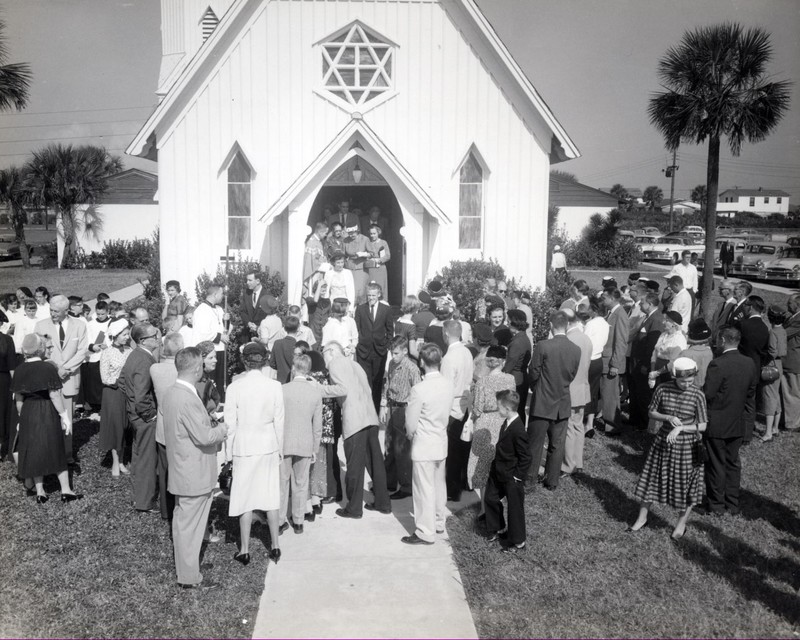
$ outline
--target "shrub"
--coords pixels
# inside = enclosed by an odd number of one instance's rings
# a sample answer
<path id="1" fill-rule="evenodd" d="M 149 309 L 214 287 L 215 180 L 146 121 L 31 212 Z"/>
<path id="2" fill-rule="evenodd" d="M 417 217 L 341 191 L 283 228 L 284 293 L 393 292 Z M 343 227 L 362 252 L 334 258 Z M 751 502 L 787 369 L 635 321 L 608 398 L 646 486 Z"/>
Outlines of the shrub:
<path id="1" fill-rule="evenodd" d="M 436 279 L 442 282 L 444 289 L 451 294 L 461 314 L 461 318 L 470 323 L 475 322 L 475 311 L 476 303 L 482 297 L 484 284 L 487 278 L 493 278 L 497 280 L 505 280 L 505 270 L 494 260 L 488 261 L 477 259 L 462 261 L 452 261 L 448 266 L 443 268 L 441 275 L 437 275 Z"/>
<path id="2" fill-rule="evenodd" d="M 537 289 L 531 292 L 532 327 L 531 327 L 534 344 L 539 341 L 547 338 L 550 330 L 550 326 L 549 321 L 551 312 L 558 306 L 555 301 L 551 292 L 546 289 L 544 291 Z"/>
<path id="3" fill-rule="evenodd" d="M 143 307 L 147 309 L 150 319 L 150 323 L 160 329 L 163 329 L 162 320 L 162 314 L 164 302 L 163 298 L 148 298 L 144 295 L 140 295 L 133 299 L 123 303 L 123 308 L 131 314 L 135 308 Z"/>
<path id="4" fill-rule="evenodd" d="M 614 239 L 608 242 L 599 242 L 593 243 L 585 238 L 578 240 L 570 240 L 563 247 L 568 266 L 573 268 L 578 266 L 587 267 L 594 267 L 612 269 L 634 269 L 638 266 L 639 256 L 635 245 L 632 239 L 622 237 Z"/>
<path id="5" fill-rule="evenodd" d="M 150 239 L 138 239 L 130 240 L 113 240 L 105 242 L 102 252 L 105 263 L 105 268 L 122 269 L 146 269 L 155 255 L 157 260 L 157 255 L 154 251 L 154 244 Z"/>
<path id="6" fill-rule="evenodd" d="M 148 275 L 147 279 L 143 284 L 145 297 L 149 299 L 157 299 L 161 300 L 162 306 L 165 302 L 164 293 L 161 289 L 160 266 L 160 231 L 158 227 L 153 231 L 151 243 L 152 247 L 150 256 L 145 269 Z"/>
<path id="7" fill-rule="evenodd" d="M 553 305 L 556 307 L 560 306 L 563 301 L 570 297 L 570 288 L 575 279 L 568 273 L 548 271 L 546 279 L 546 289 L 550 294 L 553 301 Z"/>

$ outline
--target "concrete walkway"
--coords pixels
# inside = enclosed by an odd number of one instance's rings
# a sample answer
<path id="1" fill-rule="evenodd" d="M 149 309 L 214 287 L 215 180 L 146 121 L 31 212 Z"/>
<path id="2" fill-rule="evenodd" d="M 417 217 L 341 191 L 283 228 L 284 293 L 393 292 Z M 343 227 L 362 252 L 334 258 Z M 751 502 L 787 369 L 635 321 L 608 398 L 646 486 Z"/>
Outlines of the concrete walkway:
<path id="1" fill-rule="evenodd" d="M 138 282 L 135 284 L 109 293 L 110 299 L 123 303 L 133 299 L 143 294 L 144 290 L 143 286 Z M 84 302 L 94 311 L 95 305 L 97 301 L 95 298 Z"/>
<path id="2" fill-rule="evenodd" d="M 305 532 L 298 536 L 290 529 L 281 536 L 282 558 L 276 566 L 270 562 L 253 634 L 253 638 L 341 638 L 478 638 L 446 533 L 438 536 L 434 546 L 412 546 L 401 543 L 400 538 L 414 531 L 411 498 L 393 502 L 393 515 L 365 511 L 362 520 L 343 519 L 335 515 L 337 504 L 326 505 L 314 523 L 305 523 Z M 372 502 L 372 494 L 365 494 L 366 502 Z M 469 493 L 464 498 L 474 500 L 475 494 Z"/>

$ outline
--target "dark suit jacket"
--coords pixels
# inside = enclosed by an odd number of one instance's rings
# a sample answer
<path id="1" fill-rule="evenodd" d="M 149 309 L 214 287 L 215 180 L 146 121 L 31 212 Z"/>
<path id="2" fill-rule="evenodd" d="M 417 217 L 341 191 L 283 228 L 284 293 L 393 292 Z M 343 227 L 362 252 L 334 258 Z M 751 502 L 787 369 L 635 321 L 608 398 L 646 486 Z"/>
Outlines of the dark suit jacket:
<path id="1" fill-rule="evenodd" d="M 527 476 L 532 460 L 526 428 L 519 416 L 515 416 L 503 431 L 497 442 L 495 456 L 491 466 L 491 472 L 500 483 L 512 482 L 515 477 L 523 481 Z"/>
<path id="2" fill-rule="evenodd" d="M 513 336 L 508 346 L 507 355 L 503 371 L 512 374 L 516 385 L 529 385 L 528 372 L 528 367 L 530 362 L 532 349 L 530 340 L 525 331 L 520 331 Z"/>
<path id="3" fill-rule="evenodd" d="M 736 306 L 735 302 L 731 303 L 727 301 L 722 301 L 715 310 L 712 320 L 711 328 L 713 337 L 712 344 L 716 344 L 718 336 L 723 327 L 731 323 L 731 316 Z"/>
<path id="4" fill-rule="evenodd" d="M 663 316 L 661 312 L 657 310 L 647 317 L 639 330 L 635 335 L 631 347 L 631 364 L 632 370 L 630 373 L 634 375 L 645 376 L 649 373 L 652 354 L 663 327 Z"/>
<path id="5" fill-rule="evenodd" d="M 266 288 L 262 285 L 254 308 L 252 298 L 252 293 L 246 286 L 242 294 L 240 309 L 240 316 L 243 324 L 246 328 L 249 321 L 257 325 L 266 317 L 264 310 L 260 307 L 259 303 L 267 293 Z"/>
<path id="6" fill-rule="evenodd" d="M 734 308 L 731 312 L 728 317 L 728 324 L 736 326 L 738 328 L 741 322 L 745 318 L 743 301 L 736 304 Z"/>
<path id="7" fill-rule="evenodd" d="M 370 312 L 369 304 L 365 303 L 357 306 L 354 317 L 359 336 L 356 351 L 357 358 L 366 359 L 375 353 L 380 357 L 385 356 L 389 349 L 389 344 L 394 334 L 394 324 L 390 307 L 386 304 L 378 302 L 376 316 L 374 322 Z"/>
<path id="8" fill-rule="evenodd" d="M 577 373 L 582 351 L 564 335 L 557 335 L 550 339 L 538 342 L 533 352 L 529 370 L 532 390 L 534 394 L 531 409 L 531 417 L 555 420 L 569 417 L 571 410 L 570 384 Z"/>
<path id="9" fill-rule="evenodd" d="M 156 362 L 154 357 L 142 347 L 138 347 L 131 352 L 122 368 L 117 384 L 125 392 L 128 417 L 131 422 L 149 422 L 155 419 L 157 415 L 157 410 L 155 396 L 150 374 L 150 368 Z"/>
<path id="10" fill-rule="evenodd" d="M 620 374 L 625 373 L 626 365 L 626 356 L 629 333 L 629 317 L 620 303 L 613 312 L 607 317 L 607 321 L 610 326 L 608 338 L 602 354 L 604 373 L 608 371 L 610 367 L 615 367 Z"/>
<path id="11" fill-rule="evenodd" d="M 770 329 L 760 317 L 749 317 L 742 320 L 739 326 L 741 333 L 741 341 L 739 345 L 739 350 L 742 354 L 751 358 L 759 369 L 770 361 L 768 353 L 768 346 L 770 333 Z"/>
<path id="12" fill-rule="evenodd" d="M 751 358 L 743 355 L 737 350 L 729 350 L 711 361 L 707 370 L 704 391 L 706 396 L 709 420 L 705 437 L 718 438 L 732 438 L 745 436 L 744 414 L 747 401 L 753 402 L 760 373 Z"/>
<path id="13" fill-rule="evenodd" d="M 292 336 L 287 336 L 274 342 L 270 357 L 270 366 L 277 371 L 277 381 L 283 384 L 290 382 L 294 355 L 294 350 L 296 343 L 296 338 Z"/>

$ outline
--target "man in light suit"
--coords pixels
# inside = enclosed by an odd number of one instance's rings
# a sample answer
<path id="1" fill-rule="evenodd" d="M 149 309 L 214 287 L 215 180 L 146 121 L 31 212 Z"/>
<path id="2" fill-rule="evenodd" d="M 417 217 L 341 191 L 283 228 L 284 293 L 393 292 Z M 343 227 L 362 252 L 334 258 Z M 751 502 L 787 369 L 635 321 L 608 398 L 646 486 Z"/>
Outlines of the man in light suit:
<path id="1" fill-rule="evenodd" d="M 607 321 L 610 327 L 607 341 L 602 354 L 603 370 L 600 382 L 600 405 L 605 426 L 605 433 L 615 435 L 620 434 L 620 375 L 625 373 L 627 344 L 629 333 L 629 319 L 621 303 L 621 294 L 618 288 L 604 290 L 602 297 L 603 305 L 607 311 Z"/>
<path id="2" fill-rule="evenodd" d="M 217 480 L 217 453 L 229 430 L 224 423 L 212 428 L 210 418 L 194 386 L 203 376 L 203 358 L 196 348 L 191 347 L 179 351 L 176 356 L 177 380 L 174 386 L 167 392 L 163 407 L 166 447 L 170 472 L 168 490 L 176 497 L 172 529 L 177 582 L 182 588 L 216 588 L 219 584 L 209 583 L 204 585 L 199 562 L 200 552 L 212 501 L 212 493 Z"/>
<path id="3" fill-rule="evenodd" d="M 63 386 L 61 391 L 67 416 L 73 417 L 74 401 L 79 392 L 81 379 L 80 370 L 88 349 L 87 326 L 84 320 L 68 317 L 69 299 L 62 295 L 56 295 L 50 299 L 50 318 L 41 320 L 35 325 L 35 332 L 40 336 L 50 340 L 52 349 L 49 359 L 56 365 Z M 74 464 L 72 434 L 65 436 L 65 448 L 68 464 Z"/>
<path id="4" fill-rule="evenodd" d="M 283 456 L 280 468 L 281 474 L 281 508 L 280 513 L 282 524 L 287 523 L 290 488 L 292 497 L 291 504 L 291 524 L 296 534 L 303 533 L 303 524 L 306 512 L 306 504 L 310 497 L 309 490 L 310 467 L 316 460 L 316 453 L 319 449 L 322 432 L 322 389 L 308 378 L 311 367 L 311 358 L 307 355 L 297 355 L 291 371 L 292 380 L 282 386 L 284 405 L 284 423 Z"/>
<path id="5" fill-rule="evenodd" d="M 422 381 L 412 387 L 406 411 L 406 432 L 411 440 L 412 478 L 412 497 L 416 529 L 412 535 L 400 538 L 404 544 L 434 544 L 436 533 L 444 532 L 447 493 L 445 471 L 445 463 L 448 451 L 448 425 L 455 392 L 452 383 L 440 373 L 442 357 L 441 349 L 436 344 L 426 343 L 420 350 L 420 360 L 424 373 Z"/>
<path id="6" fill-rule="evenodd" d="M 394 325 L 390 306 L 381 300 L 382 290 L 380 284 L 373 282 L 367 286 L 367 302 L 356 307 L 354 319 L 358 333 L 358 341 L 356 349 L 356 361 L 361 365 L 365 372 L 371 388 L 373 401 L 377 412 L 380 406 L 383 380 L 390 341 L 394 333 Z"/>
<path id="7" fill-rule="evenodd" d="M 581 355 L 578 370 L 569 388 L 571 410 L 567 427 L 564 451 L 564 458 L 561 468 L 563 477 L 583 470 L 584 431 L 583 416 L 585 406 L 590 400 L 590 388 L 588 378 L 588 374 L 592 350 L 592 341 L 583 331 L 582 323 L 573 310 L 564 310 L 568 320 L 567 337 L 572 343 L 579 347 Z"/>
<path id="8" fill-rule="evenodd" d="M 262 274 L 258 271 L 254 271 L 246 274 L 246 290 L 242 292 L 242 297 L 240 303 L 240 318 L 245 329 L 243 333 L 248 340 L 257 333 L 258 327 L 261 321 L 265 318 L 265 313 L 260 305 L 261 299 L 268 294 L 262 283 Z"/>
<path id="9" fill-rule="evenodd" d="M 120 373 L 117 385 L 125 392 L 128 420 L 134 430 L 134 437 L 131 467 L 133 480 L 134 508 L 141 513 L 156 512 L 155 505 L 157 497 L 157 451 L 155 436 L 157 415 L 156 402 L 149 368 L 156 362 L 155 354 L 160 342 L 158 330 L 149 323 L 134 325 L 131 331 L 131 336 L 138 346 L 129 355 Z"/>
<path id="10" fill-rule="evenodd" d="M 342 409 L 342 427 L 346 460 L 345 489 L 348 501 L 346 507 L 337 509 L 336 515 L 346 518 L 362 518 L 362 508 L 386 514 L 391 514 L 391 503 L 387 489 L 385 464 L 378 437 L 378 417 L 374 407 L 366 375 L 362 367 L 349 358 L 345 357 L 342 345 L 332 340 L 323 347 L 323 356 L 333 384 L 322 386 L 323 397 L 337 397 Z M 364 505 L 363 499 L 365 470 L 369 472 L 373 482 L 374 503 Z"/>
<path id="11" fill-rule="evenodd" d="M 719 303 L 714 313 L 710 327 L 712 332 L 712 340 L 711 345 L 715 350 L 718 346 L 718 336 L 721 330 L 730 323 L 733 312 L 737 305 L 737 301 L 734 296 L 734 284 L 731 280 L 725 279 L 718 284 L 718 291 L 723 301 Z"/>

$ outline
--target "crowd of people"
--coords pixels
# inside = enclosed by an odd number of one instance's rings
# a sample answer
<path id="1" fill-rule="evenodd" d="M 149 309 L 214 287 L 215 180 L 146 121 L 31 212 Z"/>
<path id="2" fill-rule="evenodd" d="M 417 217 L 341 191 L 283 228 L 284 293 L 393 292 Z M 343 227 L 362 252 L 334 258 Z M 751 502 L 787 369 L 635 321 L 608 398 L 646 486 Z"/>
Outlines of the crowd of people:
<path id="1" fill-rule="evenodd" d="M 367 280 L 362 296 L 328 276 L 343 271 L 338 250 L 329 256 L 334 267 L 308 289 L 303 308 L 293 305 L 279 316 L 280 302 L 267 292 L 260 272 L 249 273 L 238 309 L 242 330 L 234 332 L 221 306 L 224 289 L 213 283 L 197 306 L 190 306 L 177 281 L 166 282 L 167 300 L 159 323 L 143 307 L 130 314 L 101 294 L 93 312 L 79 299 L 24 289 L 6 297 L 0 344 L 0 402 L 3 454 L 16 456 L 19 476 L 40 505 L 48 501 L 42 478 L 54 474 L 60 482 L 62 503 L 83 498 L 71 488 L 69 469 L 77 467 L 71 436 L 76 417 L 99 420 L 99 448 L 111 454 L 111 476 L 131 475 L 133 509 L 171 521 L 177 582 L 184 588 L 213 588 L 201 575 L 199 560 L 202 541 L 220 536 L 208 520 L 212 501 L 220 496 L 226 469 L 230 474 L 228 515 L 239 522 L 240 544 L 233 558 L 246 567 L 250 561 L 250 534 L 254 520 L 269 526 L 272 562 L 281 560 L 280 536 L 290 528 L 298 535 L 329 504 L 340 503 L 336 516 L 360 520 L 364 509 L 390 515 L 393 501 L 411 499 L 416 529 L 402 543 L 432 545 L 444 528 L 446 502 L 460 500 L 463 491 L 476 491 L 481 499 L 479 517 L 488 539 L 507 554 L 526 550 L 524 495 L 538 483 L 554 492 L 562 479 L 584 471 L 584 442 L 598 431 L 613 437 L 629 429 L 649 430 L 656 435 L 634 493 L 643 506 L 629 531 L 644 528 L 653 502 L 682 510 L 672 536 L 683 537 L 690 512 L 704 500 L 707 513 L 739 512 L 740 446 L 753 440 L 757 400 L 768 418 L 763 443 L 778 437 L 783 404 L 787 430 L 800 427 L 800 294 L 789 297 L 788 310 L 766 307 L 747 282 L 722 281 L 717 288 L 722 298 L 711 326 L 697 316 L 697 274 L 686 260 L 667 275 L 667 287 L 633 273 L 622 287 L 609 277 L 598 292 L 579 279 L 571 284 L 569 297 L 550 316 L 550 336 L 534 341 L 529 295 L 489 278 L 483 285 L 472 324 L 466 322 L 439 280 L 404 300 L 398 316 L 386 302 L 381 281 Z M 227 382 L 225 348 L 235 334 L 241 336 L 238 351 L 244 371 Z M 370 475 L 373 500 L 364 502 L 365 472 Z M 308 245 L 323 241 L 328 226 L 320 225 Z M 347 464 L 342 482 L 338 449 L 341 440 Z M 126 459 L 126 438 L 133 438 L 130 464 Z"/>

